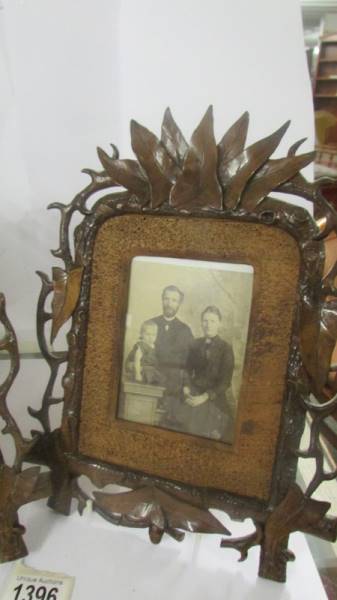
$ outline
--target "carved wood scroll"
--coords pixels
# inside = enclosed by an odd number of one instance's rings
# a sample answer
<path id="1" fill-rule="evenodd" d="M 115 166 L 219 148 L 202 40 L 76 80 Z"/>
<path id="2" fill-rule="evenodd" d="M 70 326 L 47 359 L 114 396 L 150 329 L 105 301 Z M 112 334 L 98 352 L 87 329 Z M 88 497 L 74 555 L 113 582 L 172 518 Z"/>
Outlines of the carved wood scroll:
<path id="1" fill-rule="evenodd" d="M 320 435 L 323 421 L 337 410 L 337 397 L 331 361 L 337 338 L 337 265 L 333 260 L 320 283 L 317 278 L 324 260 L 324 243 L 337 235 L 337 214 L 324 198 L 320 190 L 325 181 L 308 182 L 299 172 L 314 159 L 314 152 L 296 154 L 303 139 L 291 146 L 287 156 L 275 160 L 272 156 L 289 126 L 287 122 L 270 135 L 250 145 L 246 145 L 249 115 L 245 112 L 217 143 L 213 131 L 213 112 L 210 106 L 187 143 L 168 108 L 164 115 L 160 138 L 135 121 L 131 121 L 131 142 L 136 159 L 121 159 L 115 145 L 111 155 L 97 148 L 103 170 L 84 169 L 92 181 L 67 205 L 55 202 L 49 208 L 57 208 L 61 215 L 59 248 L 52 252 L 64 265 L 54 268 L 52 280 L 40 272 L 42 284 L 37 313 L 37 330 L 41 351 L 50 368 L 50 378 L 39 410 L 29 409 L 30 414 L 38 420 L 43 432 L 34 431 L 32 440 L 23 440 L 8 412 L 4 399 L 18 366 L 14 341 L 9 338 L 1 346 L 14 354 L 10 378 L 0 390 L 0 413 L 16 442 L 18 454 L 12 471 L 2 466 L 3 477 L 17 477 L 23 458 L 50 467 L 50 479 L 41 480 L 36 493 L 51 492 L 49 504 L 61 512 L 69 513 L 71 497 L 77 498 L 80 512 L 89 498 L 93 501 L 94 510 L 113 523 L 136 527 L 148 527 L 151 541 L 158 543 L 165 532 L 181 541 L 184 531 L 202 531 L 225 535 L 231 533 L 209 512 L 210 508 L 220 508 L 235 519 L 253 518 L 256 530 L 250 536 L 238 539 L 223 539 L 220 546 L 237 548 L 243 561 L 250 547 L 257 544 L 261 546 L 260 575 L 280 581 L 285 580 L 286 562 L 294 557 L 287 549 L 288 535 L 296 529 L 318 535 L 329 540 L 336 539 L 337 519 L 325 517 L 329 504 L 312 500 L 311 495 L 323 481 L 335 478 L 337 472 L 325 473 Z M 107 219 L 123 213 L 179 216 L 183 218 L 203 217 L 259 223 L 284 229 L 296 239 L 301 253 L 302 266 L 297 320 L 295 324 L 287 376 L 287 390 L 274 470 L 272 493 L 268 503 L 164 480 L 127 469 L 106 465 L 76 454 L 86 325 L 93 241 L 98 228 Z M 297 456 L 316 459 L 316 470 L 307 490 L 302 491 L 294 484 Z M 70 318 L 71 324 L 68 353 L 55 352 L 49 343 L 46 326 L 51 320 L 51 342 Z M 79 475 L 87 475 L 98 489 L 113 483 L 129 488 L 128 492 L 118 493 L 95 492 L 94 499 L 79 486 Z M 284 195 L 293 193 L 314 203 L 314 219 L 305 210 L 269 196 L 272 192 Z M 51 433 L 49 411 L 51 406 L 61 401 L 64 405 L 62 427 Z M 298 449 L 305 416 L 311 414 L 311 434 L 309 447 L 304 451 Z M 64 397 L 55 397 L 54 386 L 60 366 L 66 361 L 67 368 L 63 381 Z M 72 251 L 70 228 L 74 213 L 79 213 L 83 219 L 74 232 L 74 251 Z M 1 512 L 1 528 L 13 528 L 13 522 Z M 8 544 L 0 559 L 16 558 L 16 554 Z M 87 201 L 98 192 L 106 192 L 88 209 Z M 45 304 L 50 293 L 53 297 L 51 313 L 45 310 Z M 25 490 L 18 497 L 27 498 Z M 2 308 L 2 323 L 6 319 Z"/>

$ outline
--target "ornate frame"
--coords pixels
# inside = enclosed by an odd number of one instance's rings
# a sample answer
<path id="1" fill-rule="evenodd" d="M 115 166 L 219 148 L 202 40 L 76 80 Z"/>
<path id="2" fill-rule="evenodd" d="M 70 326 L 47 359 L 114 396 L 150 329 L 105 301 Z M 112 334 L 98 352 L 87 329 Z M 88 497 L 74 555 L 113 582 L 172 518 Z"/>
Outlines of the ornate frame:
<path id="1" fill-rule="evenodd" d="M 179 541 L 185 536 L 182 530 L 229 535 L 228 531 L 208 510 L 212 508 L 221 509 L 235 519 L 253 518 L 256 530 L 247 537 L 232 540 L 222 539 L 221 546 L 237 548 L 243 561 L 252 545 L 261 545 L 260 576 L 279 581 L 285 581 L 287 561 L 295 558 L 287 548 L 288 535 L 297 529 L 333 541 L 337 536 L 337 518 L 325 517 L 330 503 L 313 500 L 312 496 L 322 482 L 336 477 L 337 472 L 325 473 L 320 435 L 322 422 L 337 409 L 335 368 L 331 361 L 337 338 L 337 264 L 326 259 L 324 249 L 337 238 L 337 214 L 320 193 L 324 180 L 309 184 L 299 171 L 313 160 L 314 153 L 295 154 L 303 139 L 291 146 L 287 158 L 270 159 L 288 127 L 289 121 L 269 136 L 245 148 L 249 118 L 247 112 L 230 128 L 217 146 L 213 131 L 213 116 L 211 106 L 187 143 L 167 108 L 163 119 L 161 139 L 136 122 L 131 121 L 131 141 L 137 160 L 120 160 L 116 146 L 110 157 L 99 147 L 98 154 L 103 167 L 101 172 L 84 169 L 92 181 L 67 205 L 52 203 L 61 212 L 60 247 L 51 254 L 64 262 L 63 268 L 54 267 L 52 280 L 39 271 L 42 284 L 37 310 L 37 333 L 41 351 L 50 368 L 50 376 L 39 411 L 28 407 L 29 414 L 38 421 L 41 429 L 32 432 L 32 439 L 24 439 L 7 408 L 6 396 L 20 366 L 14 332 L 6 316 L 3 297 L 0 304 L 0 320 L 7 331 L 0 348 L 10 353 L 12 367 L 9 376 L 0 388 L 0 414 L 6 422 L 5 432 L 13 436 L 17 452 L 15 463 L 11 468 L 1 463 L 0 526 L 2 537 L 0 560 L 11 560 L 25 553 L 16 511 L 21 504 L 40 497 L 49 497 L 48 505 L 63 514 L 69 514 L 72 498 L 77 498 L 81 513 L 89 497 L 78 484 L 79 475 L 87 475 L 99 489 L 112 482 L 127 487 L 132 491 L 113 494 L 94 492 L 93 509 L 114 524 L 148 528 L 151 541 L 158 544 L 165 532 Z M 272 493 L 267 502 L 212 489 L 197 487 L 89 459 L 78 453 L 78 430 L 93 245 L 98 228 L 106 220 L 121 214 L 175 216 L 182 219 L 207 218 L 236 222 L 261 224 L 282 229 L 295 239 L 301 254 L 299 304 L 293 330 L 287 377 L 287 387 L 273 473 Z M 304 493 L 294 481 L 298 457 L 316 459 L 315 476 Z M 47 340 L 46 326 L 51 320 L 51 341 L 55 339 L 60 329 L 71 318 L 72 323 L 68 338 L 69 352 L 53 352 Z M 298 195 L 314 202 L 314 219 L 306 210 L 268 196 L 271 191 Z M 64 404 L 61 428 L 51 431 L 49 408 L 58 403 Z M 308 413 L 311 417 L 310 445 L 305 451 L 298 449 L 305 419 Z M 54 397 L 54 386 L 61 363 L 68 363 L 63 382 L 64 397 Z M 84 217 L 74 232 L 74 254 L 71 250 L 71 225 L 74 212 Z M 120 187 L 126 190 L 106 193 L 89 209 L 86 204 L 93 194 Z M 37 467 L 21 471 L 23 460 L 49 467 L 49 473 L 40 474 Z M 44 308 L 50 293 L 53 297 L 51 313 Z"/>

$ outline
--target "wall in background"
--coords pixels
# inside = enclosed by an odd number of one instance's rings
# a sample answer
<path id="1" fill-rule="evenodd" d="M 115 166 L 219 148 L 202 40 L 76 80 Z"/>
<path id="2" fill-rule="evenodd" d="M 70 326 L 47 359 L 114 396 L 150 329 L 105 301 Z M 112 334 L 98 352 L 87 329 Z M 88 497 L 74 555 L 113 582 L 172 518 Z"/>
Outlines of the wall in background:
<path id="1" fill-rule="evenodd" d="M 55 201 L 68 203 L 76 192 L 86 185 L 88 177 L 80 173 L 82 167 L 99 168 L 95 149 L 98 144 L 108 150 L 110 141 L 120 147 L 121 157 L 131 157 L 128 121 L 133 117 L 157 133 L 165 107 L 169 104 L 178 123 L 188 138 L 211 102 L 214 106 L 216 135 L 218 140 L 230 124 L 247 108 L 251 114 L 249 141 L 265 136 L 290 118 L 292 125 L 275 156 L 284 155 L 291 144 L 298 139 L 309 136 L 302 150 L 312 150 L 314 136 L 311 92 L 306 63 L 299 5 L 293 0 L 263 0 L 230 2 L 226 0 L 173 0 L 169 3 L 159 0 L 96 0 L 3 0 L 0 16 L 0 194 L 2 211 L 0 241 L 1 289 L 7 296 L 9 314 L 17 329 L 21 344 L 30 349 L 35 342 L 35 309 L 39 286 L 36 268 L 50 273 L 50 266 L 59 262 L 49 255 L 49 249 L 57 246 L 58 212 L 45 210 L 48 204 Z"/>

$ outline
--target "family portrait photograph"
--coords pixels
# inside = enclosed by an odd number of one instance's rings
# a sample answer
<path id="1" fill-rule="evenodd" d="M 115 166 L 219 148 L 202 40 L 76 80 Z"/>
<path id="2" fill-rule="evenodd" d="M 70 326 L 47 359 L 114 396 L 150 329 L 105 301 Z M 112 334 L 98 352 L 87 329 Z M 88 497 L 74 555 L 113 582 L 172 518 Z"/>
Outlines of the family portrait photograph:
<path id="1" fill-rule="evenodd" d="M 156 257 L 138 256 L 132 259 L 123 353 L 123 364 L 118 405 L 118 418 L 233 444 L 236 418 L 248 333 L 254 274 L 252 266 L 230 263 Z"/>

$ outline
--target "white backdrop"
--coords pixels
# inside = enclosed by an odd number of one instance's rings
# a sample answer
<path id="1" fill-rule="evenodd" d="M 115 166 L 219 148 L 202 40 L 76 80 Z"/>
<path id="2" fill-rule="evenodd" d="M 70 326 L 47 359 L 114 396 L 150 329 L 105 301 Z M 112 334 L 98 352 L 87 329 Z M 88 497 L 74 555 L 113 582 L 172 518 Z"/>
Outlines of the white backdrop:
<path id="1" fill-rule="evenodd" d="M 310 84 L 306 66 L 300 11 L 297 0 L 213 0 L 209 2 L 198 0 L 71 0 L 3 0 L 0 16 L 0 195 L 2 208 L 0 238 L 0 288 L 7 296 L 9 313 L 17 329 L 22 347 L 30 350 L 35 342 L 35 307 L 40 283 L 34 271 L 39 268 L 50 273 L 50 266 L 59 262 L 49 255 L 49 249 L 57 246 L 58 212 L 45 210 L 53 200 L 68 203 L 76 192 L 86 185 L 88 178 L 79 171 L 84 167 L 99 168 L 95 149 L 98 144 L 108 150 L 112 141 L 120 148 L 122 157 L 131 156 L 128 122 L 132 117 L 158 133 L 163 112 L 169 104 L 178 123 L 188 138 L 210 103 L 214 105 L 216 138 L 220 138 L 226 129 L 247 108 L 251 114 L 249 142 L 269 134 L 290 117 L 293 123 L 275 156 L 284 154 L 291 143 L 305 136 L 309 138 L 302 150 L 311 150 L 313 146 L 313 120 Z"/>

